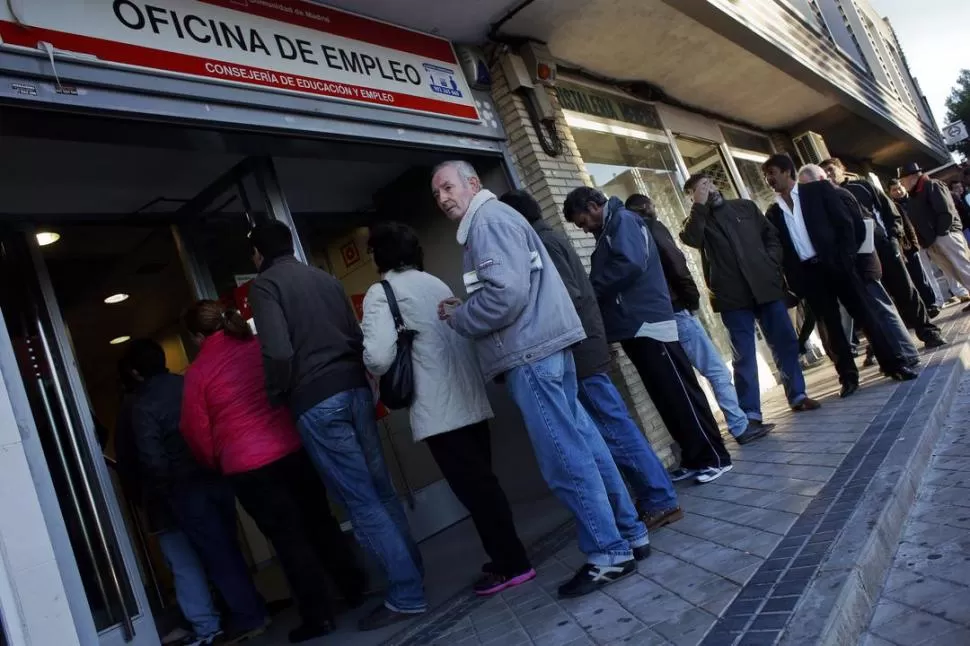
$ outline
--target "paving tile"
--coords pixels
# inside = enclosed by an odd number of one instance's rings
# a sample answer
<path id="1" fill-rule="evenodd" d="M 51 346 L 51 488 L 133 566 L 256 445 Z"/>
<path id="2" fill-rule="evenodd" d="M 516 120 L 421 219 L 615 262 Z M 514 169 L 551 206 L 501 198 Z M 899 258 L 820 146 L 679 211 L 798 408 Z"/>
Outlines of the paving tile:
<path id="1" fill-rule="evenodd" d="M 676 646 L 695 646 L 715 622 L 715 618 L 710 614 L 698 609 L 693 609 L 662 623 L 657 624 L 651 628 Z"/>
<path id="2" fill-rule="evenodd" d="M 942 643 L 936 641 L 943 635 L 953 630 L 956 626 L 951 623 L 924 612 L 915 611 L 899 615 L 883 623 L 871 626 L 871 631 L 876 635 L 900 644 L 921 644 L 928 640 L 934 640 L 934 643 Z"/>

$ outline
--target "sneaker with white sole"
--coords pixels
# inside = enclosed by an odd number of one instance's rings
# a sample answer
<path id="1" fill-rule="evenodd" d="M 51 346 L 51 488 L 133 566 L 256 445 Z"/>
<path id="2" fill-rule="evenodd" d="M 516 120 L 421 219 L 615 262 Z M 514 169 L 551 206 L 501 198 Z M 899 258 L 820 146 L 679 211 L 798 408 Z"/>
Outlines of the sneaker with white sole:
<path id="1" fill-rule="evenodd" d="M 707 467 L 703 469 L 697 474 L 696 481 L 701 484 L 709 483 L 717 479 L 729 471 L 733 469 L 733 464 L 729 464 L 722 467 Z"/>
<path id="2" fill-rule="evenodd" d="M 615 582 L 632 574 L 637 571 L 636 561 L 632 557 L 630 560 L 613 566 L 597 565 L 587 563 L 582 566 L 572 579 L 561 585 L 558 590 L 559 596 L 563 598 L 572 598 L 584 596 L 593 592 L 608 584 Z"/>
<path id="3" fill-rule="evenodd" d="M 698 470 L 688 469 L 682 467 L 670 471 L 668 474 L 672 482 L 677 482 L 696 477 L 700 473 Z"/>

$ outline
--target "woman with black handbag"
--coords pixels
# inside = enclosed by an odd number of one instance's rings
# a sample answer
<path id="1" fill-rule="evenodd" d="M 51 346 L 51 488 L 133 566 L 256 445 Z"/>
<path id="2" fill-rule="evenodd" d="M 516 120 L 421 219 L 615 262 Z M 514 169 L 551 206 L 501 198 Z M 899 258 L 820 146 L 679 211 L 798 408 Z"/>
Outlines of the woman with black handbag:
<path id="1" fill-rule="evenodd" d="M 516 533 L 509 503 L 492 469 L 490 435 L 487 420 L 493 416 L 472 344 L 438 319 L 437 304 L 455 295 L 440 279 L 423 271 L 423 252 L 416 232 L 406 225 L 392 222 L 372 226 L 368 243 L 383 280 L 369 288 L 363 303 L 364 362 L 370 371 L 381 378 L 381 400 L 390 408 L 409 408 L 413 440 L 426 442 L 435 460 L 459 501 L 468 509 L 490 560 L 483 568 L 482 577 L 473 585 L 477 595 L 488 596 L 535 578 L 535 572 Z"/>

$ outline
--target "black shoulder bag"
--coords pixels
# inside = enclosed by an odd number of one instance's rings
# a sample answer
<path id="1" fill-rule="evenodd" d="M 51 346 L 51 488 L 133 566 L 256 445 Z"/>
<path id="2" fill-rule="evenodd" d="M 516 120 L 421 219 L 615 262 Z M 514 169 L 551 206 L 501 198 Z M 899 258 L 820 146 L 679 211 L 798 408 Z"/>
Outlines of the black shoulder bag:
<path id="1" fill-rule="evenodd" d="M 411 351 L 413 340 L 417 332 L 406 327 L 402 318 L 395 295 L 388 281 L 382 280 L 381 284 L 385 292 L 389 308 L 393 318 L 397 335 L 396 356 L 389 370 L 379 380 L 380 401 L 388 408 L 394 410 L 403 409 L 409 407 L 413 399 L 414 389 L 414 380 Z"/>

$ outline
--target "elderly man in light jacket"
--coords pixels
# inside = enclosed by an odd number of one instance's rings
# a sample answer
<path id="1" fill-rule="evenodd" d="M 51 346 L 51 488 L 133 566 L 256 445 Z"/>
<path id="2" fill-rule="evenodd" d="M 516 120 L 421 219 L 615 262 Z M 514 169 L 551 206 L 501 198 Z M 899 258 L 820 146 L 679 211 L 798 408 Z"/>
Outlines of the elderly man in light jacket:
<path id="1" fill-rule="evenodd" d="M 490 561 L 483 568 L 482 576 L 473 586 L 478 596 L 489 596 L 534 579 L 536 573 L 516 532 L 509 503 L 492 469 L 490 432 L 487 422 L 493 415 L 472 343 L 460 336 L 437 316 L 439 302 L 454 297 L 450 288 L 438 278 L 423 271 L 423 254 L 417 234 L 407 225 L 391 222 L 371 227 L 369 243 L 375 263 L 395 297 L 405 326 L 416 333 L 410 350 L 414 376 L 414 393 L 410 411 L 411 430 L 415 441 L 424 441 L 459 501 L 468 509 Z M 384 286 L 378 282 L 367 291 L 363 305 L 364 360 L 369 371 L 379 376 L 389 372 L 397 354 L 397 332 Z"/>
<path id="2" fill-rule="evenodd" d="M 452 298 L 441 301 L 438 315 L 462 336 L 474 339 L 482 371 L 487 379 L 502 378 L 522 414 L 542 473 L 551 489 L 576 517 L 580 548 L 588 559 L 574 577 L 559 588 L 560 597 L 583 596 L 636 571 L 636 560 L 650 555 L 646 526 L 639 520 L 632 501 L 602 436 L 579 402 L 576 370 L 570 348 L 585 338 L 584 330 L 566 289 L 540 238 L 520 215 L 483 188 L 475 169 L 467 162 L 453 161 L 438 165 L 432 176 L 432 191 L 439 208 L 458 225 L 457 241 L 464 247 L 464 280 L 469 299 L 464 303 Z"/>

